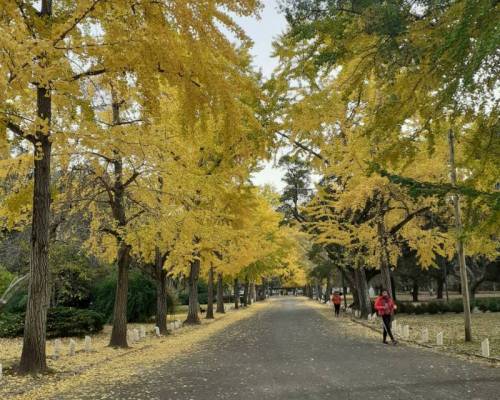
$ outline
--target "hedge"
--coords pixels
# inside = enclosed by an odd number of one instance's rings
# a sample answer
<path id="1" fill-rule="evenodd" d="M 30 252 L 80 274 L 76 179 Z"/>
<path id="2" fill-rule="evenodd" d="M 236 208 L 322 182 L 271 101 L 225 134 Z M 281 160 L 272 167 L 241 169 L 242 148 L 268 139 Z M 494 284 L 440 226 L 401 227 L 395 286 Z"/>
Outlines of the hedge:
<path id="1" fill-rule="evenodd" d="M 138 271 L 131 271 L 129 275 L 129 282 L 127 304 L 127 318 L 128 322 L 149 322 L 156 312 L 156 285 L 150 278 Z M 113 313 L 114 303 L 116 288 L 116 273 L 113 272 L 99 282 L 96 286 L 92 288 L 91 296 L 92 298 L 90 308 L 101 313 L 105 316 L 106 321 L 111 322 Z M 177 300 L 175 293 L 167 292 L 167 307 L 169 313 L 173 313 Z"/>
<path id="2" fill-rule="evenodd" d="M 47 321 L 47 338 L 59 337 L 80 336 L 100 332 L 103 328 L 105 320 L 103 315 L 92 310 L 80 309 L 65 307 L 56 307 L 48 310 Z M 2 313 L 0 316 L 0 337 L 15 337 L 23 335 L 25 314 L 23 313 L 14 314 L 10 313 Z"/>
<path id="3" fill-rule="evenodd" d="M 463 313 L 463 305 L 461 299 L 455 299 L 448 302 L 444 301 L 435 301 L 418 303 L 414 303 L 405 301 L 397 302 L 399 313 L 412 314 L 434 314 L 450 312 L 453 313 Z M 492 297 L 490 298 L 476 298 L 471 304 L 471 310 L 477 307 L 480 311 L 487 312 L 485 311 L 494 312 L 500 312 L 500 297 Z"/>

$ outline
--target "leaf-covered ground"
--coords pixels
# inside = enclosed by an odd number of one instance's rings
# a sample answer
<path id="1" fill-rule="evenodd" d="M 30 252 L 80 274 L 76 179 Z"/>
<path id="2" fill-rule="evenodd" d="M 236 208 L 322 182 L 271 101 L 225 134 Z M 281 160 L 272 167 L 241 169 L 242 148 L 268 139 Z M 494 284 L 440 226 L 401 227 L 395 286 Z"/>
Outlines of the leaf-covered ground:
<path id="1" fill-rule="evenodd" d="M 449 353 L 465 353 L 479 355 L 481 354 L 481 341 L 488 337 L 490 344 L 490 353 L 491 357 L 500 358 L 500 313 L 476 313 L 472 314 L 473 335 L 473 341 L 468 343 L 464 342 L 464 320 L 462 314 L 449 313 L 445 314 L 425 315 L 408 315 L 404 314 L 396 315 L 394 320 L 399 324 L 409 326 L 410 337 L 410 341 L 415 342 L 421 342 L 421 333 L 424 328 L 427 328 L 429 332 L 429 341 L 425 344 Z M 375 332 L 345 318 L 346 319 L 342 319 L 346 328 L 350 330 L 353 334 L 362 334 L 363 336 L 376 337 L 380 339 L 381 333 Z M 375 320 L 362 322 L 376 328 L 382 330 L 380 317 Z M 436 335 L 440 332 L 444 332 L 444 346 L 436 346 Z M 325 308 L 325 304 L 320 306 Z M 333 317 L 333 312 L 329 314 Z"/>
<path id="2" fill-rule="evenodd" d="M 33 400 L 45 399 L 59 392 L 70 391 L 72 387 L 76 387 L 91 382 L 93 386 L 103 382 L 127 380 L 129 376 L 139 373 L 144 368 L 151 367 L 155 362 L 172 358 L 181 353 L 192 351 L 207 338 L 231 324 L 246 318 L 265 305 L 258 303 L 249 308 L 237 310 L 230 310 L 225 314 L 215 314 L 215 320 L 203 320 L 201 326 L 189 326 L 176 330 L 166 337 L 157 338 L 154 334 L 154 324 L 128 324 L 129 331 L 142 325 L 146 328 L 147 337 L 135 343 L 129 343 L 130 349 L 115 349 L 108 347 L 110 327 L 106 327 L 102 333 L 92 336 L 93 352 L 87 354 L 84 350 L 84 340 L 75 338 L 77 351 L 75 356 L 68 356 L 69 338 L 62 339 L 62 356 L 58 359 L 52 358 L 54 341 L 49 341 L 47 346 L 48 362 L 51 373 L 41 376 L 18 376 L 10 370 L 8 366 L 18 361 L 21 354 L 22 338 L 12 339 L 0 339 L 0 363 L 7 367 L 0 388 L 0 399 Z M 183 316 L 176 315 L 177 320 Z"/>

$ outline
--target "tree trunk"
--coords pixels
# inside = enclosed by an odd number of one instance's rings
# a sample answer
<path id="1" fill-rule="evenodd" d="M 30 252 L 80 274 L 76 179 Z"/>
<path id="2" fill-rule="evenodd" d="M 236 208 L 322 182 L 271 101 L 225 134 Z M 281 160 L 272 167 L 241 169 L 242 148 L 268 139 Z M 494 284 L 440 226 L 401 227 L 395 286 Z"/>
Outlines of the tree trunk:
<path id="1" fill-rule="evenodd" d="M 250 304 L 253 304 L 251 303 L 256 302 L 256 287 L 255 282 L 251 282 L 250 287 L 250 295 L 251 299 Z"/>
<path id="2" fill-rule="evenodd" d="M 217 307 L 216 312 L 219 313 L 225 313 L 224 303 L 223 280 L 223 275 L 222 273 L 218 273 L 217 290 Z"/>
<path id="3" fill-rule="evenodd" d="M 113 315 L 113 326 L 109 346 L 113 347 L 126 348 L 128 347 L 127 338 L 127 311 L 128 289 L 128 271 L 130 263 L 130 252 L 131 248 L 122 241 L 119 244 L 117 265 L 118 267 L 118 274 Z"/>
<path id="4" fill-rule="evenodd" d="M 418 301 L 419 290 L 419 286 L 417 281 L 414 281 L 413 283 L 412 294 L 412 298 L 413 302 L 418 302 L 419 300 Z"/>
<path id="5" fill-rule="evenodd" d="M 388 291 L 392 295 L 394 294 L 392 288 L 392 284 L 390 270 L 390 266 L 387 240 L 385 223 L 383 214 L 378 216 L 377 227 L 377 231 L 380 248 L 380 265 L 381 277 L 383 289 Z M 382 213 L 381 209 L 379 212 Z"/>
<path id="6" fill-rule="evenodd" d="M 249 304 L 249 282 L 247 278 L 245 281 L 244 287 L 243 300 L 243 304 L 246 308 Z"/>
<path id="7" fill-rule="evenodd" d="M 207 302 L 206 319 L 214 319 L 214 311 L 213 307 L 214 299 L 214 270 L 212 266 L 211 266 L 209 270 L 208 279 L 208 291 Z"/>
<path id="8" fill-rule="evenodd" d="M 167 325 L 167 311 L 168 313 L 167 304 L 167 274 L 162 265 L 156 265 L 157 270 L 156 289 L 157 293 L 156 316 L 155 322 L 160 331 L 160 334 L 164 335 L 168 334 Z"/>
<path id="9" fill-rule="evenodd" d="M 344 269 L 341 269 L 342 285 L 343 294 L 344 304 L 344 308 L 347 309 L 347 300 L 346 295 L 347 289 L 345 281 L 345 273 Z"/>
<path id="10" fill-rule="evenodd" d="M 468 342 L 472 341 L 472 331 L 471 320 L 470 303 L 467 272 L 465 256 L 464 241 L 462 235 L 463 230 L 461 218 L 460 203 L 459 197 L 457 193 L 453 193 L 452 198 L 454 207 L 455 225 L 458 237 L 456 245 L 458 257 L 462 291 L 464 314 L 464 321 L 465 341 Z M 454 152 L 454 136 L 451 130 L 449 132 L 449 152 L 450 156 L 451 180 L 452 185 L 456 186 L 457 182 Z"/>
<path id="11" fill-rule="evenodd" d="M 239 309 L 239 290 L 240 292 L 239 286 L 239 282 L 238 278 L 235 278 L 234 281 L 234 301 L 235 309 Z"/>
<path id="12" fill-rule="evenodd" d="M 438 278 L 437 279 L 437 285 L 436 298 L 439 299 L 443 299 L 444 283 L 444 279 Z"/>
<path id="13" fill-rule="evenodd" d="M 354 271 L 358 294 L 359 307 L 361 314 L 361 318 L 367 318 L 368 314 L 371 314 L 372 309 L 371 304 L 367 282 L 364 268 L 362 266 L 358 266 Z"/>
<path id="14" fill-rule="evenodd" d="M 200 260 L 197 258 L 191 262 L 190 267 L 190 272 L 188 280 L 189 284 L 189 301 L 188 314 L 184 324 L 200 324 L 201 322 L 199 316 L 198 290 L 198 284 L 200 269 Z"/>
<path id="15" fill-rule="evenodd" d="M 50 274 L 48 262 L 49 240 L 50 208 L 51 150 L 51 143 L 48 132 L 43 132 L 43 128 L 37 128 L 36 140 L 40 145 L 35 144 L 33 205 L 32 216 L 31 243 L 30 275 L 23 341 L 23 346 L 19 369 L 21 373 L 34 373 L 45 372 L 47 368 L 46 361 L 46 334 L 47 312 L 50 300 Z M 51 123 L 51 95 L 50 90 L 38 85 L 37 92 L 37 116 L 50 127 Z M 43 1 L 41 16 L 51 16 L 51 6 L 50 2 Z"/>
<path id="16" fill-rule="evenodd" d="M 322 287 L 322 283 L 320 282 L 319 281 L 317 285 L 318 295 L 318 301 L 322 302 L 321 301 L 323 297 Z"/>
<path id="17" fill-rule="evenodd" d="M 332 274 L 333 273 L 329 272 L 327 278 L 327 282 L 326 291 L 324 297 L 324 301 L 325 303 L 329 301 L 330 299 L 332 288 Z"/>

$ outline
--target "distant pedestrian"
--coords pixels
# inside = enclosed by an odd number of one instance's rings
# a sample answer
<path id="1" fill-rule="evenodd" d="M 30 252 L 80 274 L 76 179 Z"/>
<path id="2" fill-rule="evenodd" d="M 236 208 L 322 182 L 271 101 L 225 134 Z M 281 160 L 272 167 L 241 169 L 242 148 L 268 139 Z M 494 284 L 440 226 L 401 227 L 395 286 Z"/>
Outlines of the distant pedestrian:
<path id="1" fill-rule="evenodd" d="M 340 313 L 341 301 L 341 297 L 339 293 L 335 291 L 331 298 L 332 304 L 333 302 L 335 315 L 337 317 L 339 317 Z"/>
<path id="2" fill-rule="evenodd" d="M 397 343 L 393 336 L 391 328 L 392 322 L 392 317 L 394 312 L 397 308 L 396 304 L 390 296 L 387 290 L 382 290 L 381 295 L 376 298 L 375 304 L 375 308 L 377 311 L 378 315 L 382 317 L 383 329 L 383 343 L 387 345 L 387 336 L 389 336 L 393 344 Z"/>

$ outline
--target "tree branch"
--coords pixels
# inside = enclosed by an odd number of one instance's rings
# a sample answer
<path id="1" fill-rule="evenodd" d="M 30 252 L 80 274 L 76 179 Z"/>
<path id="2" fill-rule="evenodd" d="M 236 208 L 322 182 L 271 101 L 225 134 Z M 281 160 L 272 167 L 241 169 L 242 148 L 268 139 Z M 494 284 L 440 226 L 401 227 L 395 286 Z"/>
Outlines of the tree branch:
<path id="1" fill-rule="evenodd" d="M 420 209 L 414 212 L 409 214 L 406 218 L 401 221 L 392 228 L 390 229 L 389 233 L 390 235 L 394 235 L 396 233 L 402 228 L 416 216 L 421 213 L 430 209 L 429 205 Z"/>

